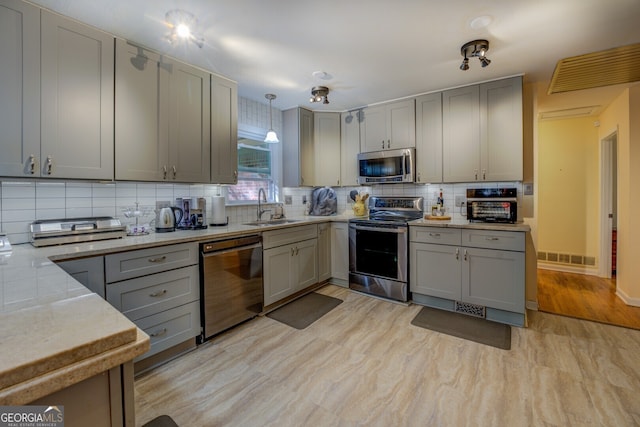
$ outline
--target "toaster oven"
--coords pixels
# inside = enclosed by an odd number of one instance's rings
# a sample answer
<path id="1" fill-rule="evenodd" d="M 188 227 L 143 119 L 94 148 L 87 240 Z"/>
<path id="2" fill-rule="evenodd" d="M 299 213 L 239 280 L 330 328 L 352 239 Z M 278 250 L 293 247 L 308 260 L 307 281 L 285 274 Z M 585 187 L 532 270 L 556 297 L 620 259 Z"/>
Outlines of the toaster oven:
<path id="1" fill-rule="evenodd" d="M 485 222 L 508 223 L 513 223 L 517 222 L 517 188 L 476 188 L 474 189 L 467 189 L 467 219 L 472 222 Z"/>

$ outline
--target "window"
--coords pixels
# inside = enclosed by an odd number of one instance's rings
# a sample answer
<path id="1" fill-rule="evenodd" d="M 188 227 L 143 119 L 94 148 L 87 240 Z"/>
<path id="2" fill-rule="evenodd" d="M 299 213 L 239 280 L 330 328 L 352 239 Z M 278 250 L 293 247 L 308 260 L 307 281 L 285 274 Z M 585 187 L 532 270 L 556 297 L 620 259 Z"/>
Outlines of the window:
<path id="1" fill-rule="evenodd" d="M 238 141 L 238 183 L 234 186 L 227 187 L 227 201 L 231 202 L 254 201 L 258 200 L 258 193 L 260 188 L 264 188 L 269 201 L 275 200 L 274 167 L 272 148 L 274 144 L 268 144 L 254 139 L 246 138 L 239 136 Z"/>

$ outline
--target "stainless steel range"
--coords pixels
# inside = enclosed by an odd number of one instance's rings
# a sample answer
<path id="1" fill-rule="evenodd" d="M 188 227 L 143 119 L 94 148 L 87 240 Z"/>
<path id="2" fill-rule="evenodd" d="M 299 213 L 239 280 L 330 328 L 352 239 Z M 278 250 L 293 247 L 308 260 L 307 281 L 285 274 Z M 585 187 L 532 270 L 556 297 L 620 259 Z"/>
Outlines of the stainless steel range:
<path id="1" fill-rule="evenodd" d="M 355 290 L 403 302 L 408 301 L 409 286 L 408 281 L 408 222 L 423 217 L 423 197 L 370 197 L 369 202 L 369 219 L 350 219 L 349 224 L 349 287 Z"/>

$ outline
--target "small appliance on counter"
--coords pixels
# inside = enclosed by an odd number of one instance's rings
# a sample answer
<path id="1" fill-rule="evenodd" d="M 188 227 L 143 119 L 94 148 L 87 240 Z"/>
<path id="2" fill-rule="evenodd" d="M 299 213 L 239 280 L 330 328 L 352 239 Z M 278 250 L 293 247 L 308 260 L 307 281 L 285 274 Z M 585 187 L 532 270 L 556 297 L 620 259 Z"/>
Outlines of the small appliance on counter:
<path id="1" fill-rule="evenodd" d="M 467 219 L 471 222 L 517 223 L 517 188 L 474 188 L 472 189 L 467 189 Z"/>
<path id="2" fill-rule="evenodd" d="M 211 212 L 209 225 L 214 226 L 224 226 L 228 225 L 228 218 L 226 212 L 225 197 L 220 195 L 212 196 L 211 208 Z"/>
<path id="3" fill-rule="evenodd" d="M 85 218 L 57 219 L 37 220 L 31 223 L 30 228 L 30 239 L 33 246 L 37 247 L 111 239 L 121 238 L 126 235 L 126 227 L 122 225 L 119 219 L 111 217 L 87 217 Z"/>
<path id="4" fill-rule="evenodd" d="M 0 233 L 0 264 L 6 263 L 6 262 L 11 255 L 12 253 L 12 247 L 7 236 L 6 237 L 6 233 Z"/>
<path id="5" fill-rule="evenodd" d="M 179 208 L 171 206 L 169 201 L 156 201 L 156 207 L 155 230 L 160 233 L 167 232 L 173 232 L 176 228 L 176 224 L 182 220 L 183 214 L 182 210 Z"/>
<path id="6" fill-rule="evenodd" d="M 203 197 L 190 197 L 188 198 L 176 198 L 175 205 L 178 208 L 182 210 L 182 218 L 177 222 L 176 229 L 189 230 L 206 229 L 208 227 L 206 217 L 206 199 Z"/>
<path id="7" fill-rule="evenodd" d="M 126 207 L 122 209 L 124 217 L 128 219 L 133 219 L 131 223 L 125 224 L 128 236 L 146 235 L 151 231 L 150 218 L 153 214 L 153 210 L 152 207 L 146 206 L 140 206 L 138 202 L 136 202 L 134 207 Z"/>

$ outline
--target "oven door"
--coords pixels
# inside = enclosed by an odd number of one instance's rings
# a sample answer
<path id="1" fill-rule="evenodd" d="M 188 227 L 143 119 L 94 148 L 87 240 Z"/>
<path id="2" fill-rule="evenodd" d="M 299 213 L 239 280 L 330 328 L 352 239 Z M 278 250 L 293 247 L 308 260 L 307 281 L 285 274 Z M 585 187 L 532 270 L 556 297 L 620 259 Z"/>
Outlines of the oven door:
<path id="1" fill-rule="evenodd" d="M 407 225 L 389 226 L 366 225 L 349 223 L 349 274 L 350 288 L 385 297 L 405 301 L 407 300 L 407 276 L 408 230 Z"/>

